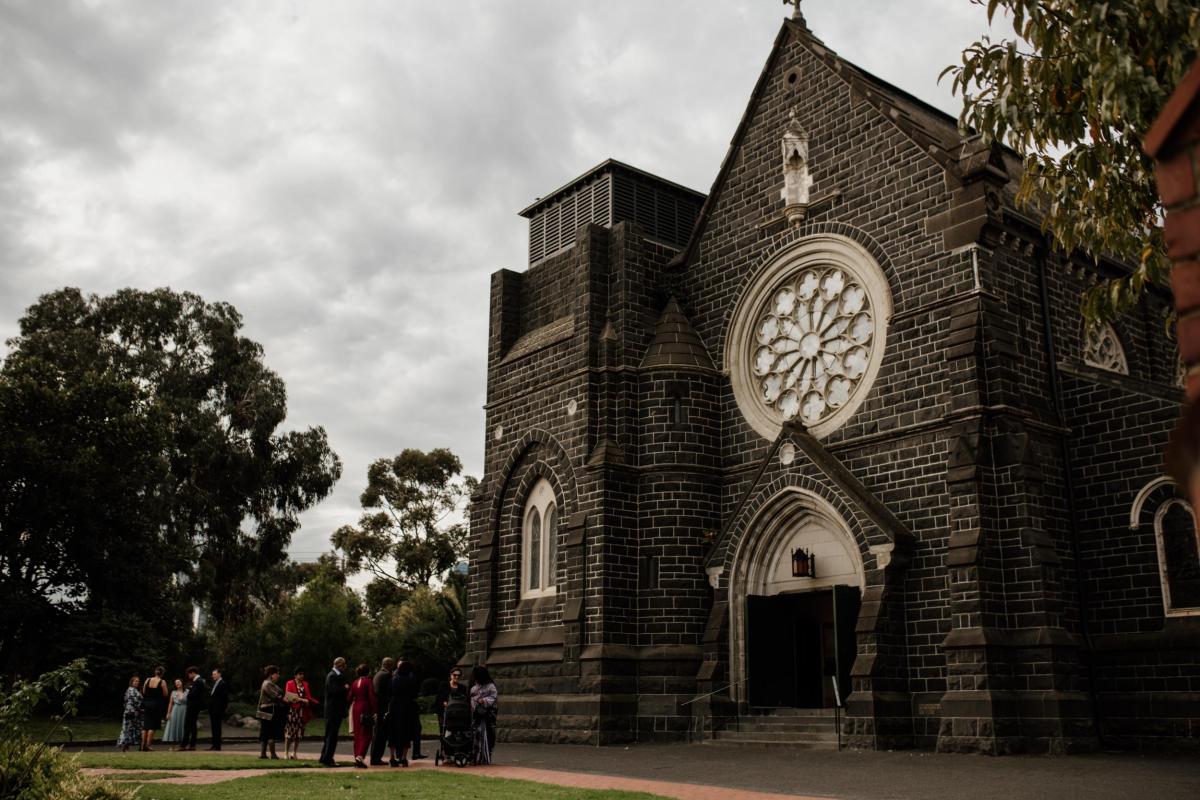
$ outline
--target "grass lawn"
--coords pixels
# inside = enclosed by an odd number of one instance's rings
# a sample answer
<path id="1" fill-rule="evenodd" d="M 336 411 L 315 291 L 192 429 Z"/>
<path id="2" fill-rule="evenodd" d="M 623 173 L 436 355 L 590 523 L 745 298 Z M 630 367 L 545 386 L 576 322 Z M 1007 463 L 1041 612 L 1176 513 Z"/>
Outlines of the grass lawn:
<path id="1" fill-rule="evenodd" d="M 29 723 L 28 733 L 33 740 L 58 742 L 75 741 L 82 742 L 111 740 L 115 744 L 121 729 L 121 719 L 89 717 L 80 717 L 67 720 L 65 725 L 72 733 L 68 737 L 60 725 L 47 718 L 36 718 Z M 324 720 L 316 717 L 307 727 L 306 740 L 320 740 L 324 730 Z M 420 716 L 423 735 L 436 735 L 438 731 L 437 716 L 431 714 Z M 257 731 L 225 725 L 223 731 L 224 737 L 257 737 Z M 199 732 L 201 741 L 208 739 L 208 715 L 201 713 L 202 726 Z M 341 727 L 341 735 L 349 735 L 348 721 L 344 720 Z M 155 747 L 160 746 L 162 728 L 155 736 Z"/>
<path id="2" fill-rule="evenodd" d="M 121 720 L 88 717 L 67 719 L 64 726 L 70 729 L 71 737 L 67 736 L 61 725 L 46 718 L 38 718 L 31 720 L 27 729 L 30 738 L 40 741 L 50 740 L 55 742 L 71 740 L 76 741 L 94 741 L 111 739 L 115 744 L 121 729 Z"/>
<path id="3" fill-rule="evenodd" d="M 256 754 L 228 755 L 199 752 L 156 751 L 147 753 L 139 752 L 85 752 L 77 754 L 78 763 L 81 767 L 144 770 L 214 770 L 237 769 L 290 769 L 319 766 L 314 760 L 260 760 Z"/>
<path id="4" fill-rule="evenodd" d="M 526 800 L 662 800 L 655 795 L 605 790 L 587 790 L 521 781 L 490 778 L 471 775 L 468 770 L 437 772 L 431 770 L 399 771 L 377 774 L 341 770 L 336 774 L 281 774 L 251 778 L 244 778 L 208 786 L 144 784 L 138 794 L 139 800 L 311 800 L 328 800 L 332 797 L 345 797 L 357 800 L 465 800 L 501 798 L 519 798 Z"/>

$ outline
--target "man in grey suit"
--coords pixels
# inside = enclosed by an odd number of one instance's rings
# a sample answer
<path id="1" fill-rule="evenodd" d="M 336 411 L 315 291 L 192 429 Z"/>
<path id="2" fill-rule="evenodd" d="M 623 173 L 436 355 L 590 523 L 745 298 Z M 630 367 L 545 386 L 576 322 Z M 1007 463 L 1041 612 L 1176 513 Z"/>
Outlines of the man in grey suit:
<path id="1" fill-rule="evenodd" d="M 338 657 L 334 660 L 332 669 L 327 675 L 325 689 L 325 730 L 324 741 L 319 761 L 323 765 L 331 767 L 337 766 L 334 757 L 341 724 L 348 713 L 348 699 L 347 694 L 349 682 L 346 663 L 344 657 Z"/>
<path id="2" fill-rule="evenodd" d="M 390 704 L 390 693 L 392 672 L 395 668 L 395 660 L 389 656 L 382 659 L 380 669 L 373 678 L 373 686 L 376 697 L 376 706 L 378 710 L 370 754 L 370 765 L 384 765 L 383 756 L 388 744 L 387 725 L 386 714 Z"/>

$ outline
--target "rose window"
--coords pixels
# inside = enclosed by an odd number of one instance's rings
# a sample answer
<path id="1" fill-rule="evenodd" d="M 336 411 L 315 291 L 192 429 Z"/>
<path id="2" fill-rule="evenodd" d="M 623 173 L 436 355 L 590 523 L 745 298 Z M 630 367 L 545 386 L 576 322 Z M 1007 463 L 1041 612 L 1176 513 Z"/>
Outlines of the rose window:
<path id="1" fill-rule="evenodd" d="M 819 266 L 802 270 L 773 292 L 758 318 L 752 346 L 752 371 L 761 399 L 786 420 L 798 417 L 808 426 L 817 424 L 845 406 L 861 384 L 871 362 L 875 323 L 868 292 L 850 272 L 835 266 Z"/>

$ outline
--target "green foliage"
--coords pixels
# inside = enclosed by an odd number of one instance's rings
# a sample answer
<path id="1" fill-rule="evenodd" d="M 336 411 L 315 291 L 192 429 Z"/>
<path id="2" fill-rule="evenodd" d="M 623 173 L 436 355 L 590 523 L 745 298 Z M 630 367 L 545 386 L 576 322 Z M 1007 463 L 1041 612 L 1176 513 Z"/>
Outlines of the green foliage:
<path id="1" fill-rule="evenodd" d="M 0 689 L 0 800 L 131 800 L 133 792 L 120 789 L 102 780 L 82 775 L 74 761 L 57 749 L 29 739 L 27 733 L 35 710 L 46 705 L 58 706 L 61 712 L 51 717 L 56 724 L 52 736 L 61 731 L 70 734 L 63 721 L 76 713 L 79 701 L 86 688 L 86 661 L 79 659 L 30 681 L 17 680 L 6 689 Z"/>
<path id="2" fill-rule="evenodd" d="M 233 690 L 244 696 L 256 696 L 263 677 L 262 668 L 269 663 L 277 664 L 283 670 L 282 679 L 290 679 L 296 666 L 304 668 L 310 683 L 318 694 L 322 693 L 324 676 L 336 656 L 344 656 L 353 664 L 367 657 L 369 630 L 359 597 L 345 585 L 343 575 L 335 569 L 329 568 L 314 575 L 298 594 L 262 611 L 238 625 L 229 625 L 222 629 L 217 641 L 217 657 Z"/>
<path id="3" fill-rule="evenodd" d="M 367 612 L 373 620 L 378 621 L 388 609 L 401 605 L 411 596 L 412 590 L 399 585 L 389 579 L 376 578 L 365 586 L 365 599 Z"/>
<path id="4" fill-rule="evenodd" d="M 1111 256 L 1137 266 L 1129 275 L 1096 287 L 1084 299 L 1084 314 L 1090 319 L 1111 319 L 1136 304 L 1147 284 L 1167 285 L 1169 268 L 1162 228 L 1162 215 L 1151 160 L 1142 153 L 1142 138 L 1195 58 L 1200 37 L 1200 7 L 1192 0 L 972 0 L 986 7 L 989 23 L 1001 16 L 1011 21 L 1016 38 L 995 42 L 986 37 L 964 51 L 962 65 L 949 67 L 953 90 L 964 98 L 961 127 L 978 131 L 988 140 L 1008 144 L 1025 158 L 1017 200 L 1037 213 L 1062 250 Z"/>
<path id="5" fill-rule="evenodd" d="M 234 307 L 163 289 L 147 292 L 128 289 L 103 297 L 65 289 L 44 296 L 26 312 L 0 373 L 0 604 L 39 611 L 48 603 L 142 613 L 157 629 L 180 630 L 189 600 L 204 602 L 215 621 L 244 617 L 258 603 L 276 600 L 281 582 L 273 576 L 303 512 L 328 494 L 342 469 L 321 428 L 277 433 L 287 413 L 284 382 L 264 365 L 262 346 L 240 335 L 241 319 Z M 6 664 L 35 631 L 7 613 L 0 622 L 0 656 Z"/>
<path id="6" fill-rule="evenodd" d="M 35 711 L 43 705 L 55 705 L 62 710 L 51 718 L 60 725 L 67 718 L 77 714 L 79 701 L 87 686 L 87 663 L 85 659 L 78 659 L 62 667 L 46 673 L 31 681 L 17 679 L 6 689 L 0 688 L 0 740 L 11 740 L 23 738 Z"/>
<path id="7" fill-rule="evenodd" d="M 74 760 L 58 749 L 16 738 L 0 742 L 0 800 L 133 800 L 137 791 L 120 787 L 102 779 L 82 774 Z"/>
<path id="8" fill-rule="evenodd" d="M 407 659 L 413 663 L 419 676 L 426 678 L 443 678 L 466 650 L 466 616 L 458 596 L 451 588 L 436 591 L 423 587 L 415 590 L 403 605 L 388 610 L 382 617 L 379 636 L 386 653 Z"/>
<path id="9" fill-rule="evenodd" d="M 332 536 L 333 546 L 346 554 L 348 567 L 353 572 L 367 570 L 380 579 L 407 589 L 425 588 L 444 576 L 465 553 L 467 542 L 467 525 L 454 520 L 477 485 L 477 480 L 469 476 L 457 479 L 463 469 L 460 460 L 449 449 L 439 448 L 427 452 L 407 448 L 394 459 L 379 459 L 368 467 L 368 483 L 359 500 L 365 511 L 357 526 L 342 526 Z"/>

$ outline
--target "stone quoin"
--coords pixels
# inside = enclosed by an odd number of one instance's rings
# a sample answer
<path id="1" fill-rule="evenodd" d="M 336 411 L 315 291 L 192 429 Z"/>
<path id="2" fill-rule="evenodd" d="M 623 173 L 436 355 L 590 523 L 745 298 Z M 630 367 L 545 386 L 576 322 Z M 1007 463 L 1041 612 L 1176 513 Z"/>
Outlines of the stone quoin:
<path id="1" fill-rule="evenodd" d="M 593 743 L 745 736 L 825 745 L 839 700 L 842 741 L 851 746 L 1001 753 L 1200 745 L 1200 570 L 1190 509 L 1164 474 L 1162 452 L 1182 402 L 1178 353 L 1161 326 L 1172 297 L 1152 290 L 1138 311 L 1104 329 L 1088 329 L 1078 312 L 1081 290 L 1124 265 L 1056 253 L 1034 220 L 1014 207 L 1018 157 L 959 134 L 954 120 L 838 57 L 808 29 L 798 10 L 783 23 L 712 188 L 704 195 L 609 160 L 524 209 L 530 224 L 530 264 L 492 274 L 483 479 L 471 505 L 468 649 L 463 663 L 487 663 L 504 694 L 499 736 L 509 740 Z"/>

